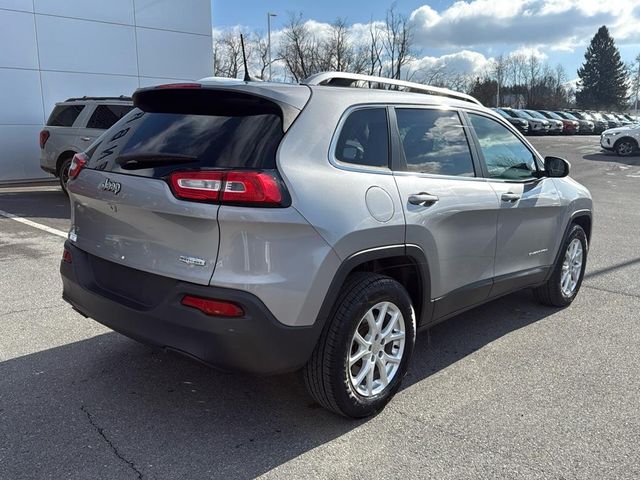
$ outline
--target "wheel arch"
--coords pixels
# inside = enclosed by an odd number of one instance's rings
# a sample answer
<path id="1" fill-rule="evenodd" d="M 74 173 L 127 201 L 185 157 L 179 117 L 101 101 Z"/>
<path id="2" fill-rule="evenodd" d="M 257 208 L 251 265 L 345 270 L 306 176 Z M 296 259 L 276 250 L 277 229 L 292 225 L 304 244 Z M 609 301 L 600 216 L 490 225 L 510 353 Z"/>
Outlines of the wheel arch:
<path id="1" fill-rule="evenodd" d="M 60 169 L 62 165 L 62 164 L 66 159 L 71 158 L 78 152 L 73 150 L 68 149 L 68 150 L 63 151 L 58 157 L 56 161 L 56 175 L 59 176 L 60 174 Z"/>
<path id="2" fill-rule="evenodd" d="M 588 244 L 590 244 L 592 228 L 592 211 L 585 209 L 583 210 L 578 210 L 572 213 L 566 226 L 552 265 L 556 265 L 562 253 L 562 248 L 570 232 L 572 224 L 579 225 L 585 232 Z M 551 268 L 545 279 L 545 283 L 553 273 L 553 268 Z"/>
<path id="3" fill-rule="evenodd" d="M 625 140 L 629 141 L 633 144 L 634 144 L 636 149 L 637 149 L 639 148 L 639 144 L 637 140 L 633 137 L 629 136 L 625 136 L 618 138 L 614 143 L 612 148 L 615 149 L 618 144 L 622 141 Z"/>
<path id="4" fill-rule="evenodd" d="M 322 325 L 331 317 L 335 306 L 335 302 L 339 295 L 343 286 L 351 274 L 358 272 L 369 272 L 387 275 L 400 283 L 407 290 L 416 313 L 416 319 L 418 327 L 430 320 L 432 313 L 432 303 L 430 299 L 430 276 L 428 264 L 424 251 L 418 245 L 394 245 L 363 250 L 352 255 L 343 261 L 335 275 L 328 290 L 319 312 L 318 320 Z"/>

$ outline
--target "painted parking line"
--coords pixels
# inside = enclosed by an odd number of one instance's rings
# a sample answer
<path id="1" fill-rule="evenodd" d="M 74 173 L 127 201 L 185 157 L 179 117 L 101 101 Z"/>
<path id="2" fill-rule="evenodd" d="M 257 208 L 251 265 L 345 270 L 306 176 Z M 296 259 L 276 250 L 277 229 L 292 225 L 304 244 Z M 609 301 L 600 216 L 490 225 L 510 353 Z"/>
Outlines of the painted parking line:
<path id="1" fill-rule="evenodd" d="M 67 233 L 63 231 L 41 224 L 13 214 L 2 210 L 0 210 L 0 216 L 13 220 L 18 222 L 32 227 L 63 238 L 67 238 Z"/>

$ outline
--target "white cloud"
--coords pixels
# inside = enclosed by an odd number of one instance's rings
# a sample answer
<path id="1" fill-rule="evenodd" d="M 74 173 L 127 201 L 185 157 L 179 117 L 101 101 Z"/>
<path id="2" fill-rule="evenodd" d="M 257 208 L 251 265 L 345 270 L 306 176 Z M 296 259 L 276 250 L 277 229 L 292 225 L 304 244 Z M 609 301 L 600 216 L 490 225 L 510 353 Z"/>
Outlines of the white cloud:
<path id="1" fill-rule="evenodd" d="M 638 26 L 640 15 L 640 5 L 637 0 L 617 0 L 613 1 L 591 0 L 470 0 L 456 2 L 449 7 L 439 12 L 427 5 L 422 6 L 412 12 L 410 17 L 416 30 L 416 39 L 420 46 L 428 48 L 475 48 L 496 45 L 535 45 L 557 50 L 569 51 L 579 45 L 585 45 L 601 25 L 609 25 L 615 39 L 620 43 L 640 42 Z"/>
<path id="2" fill-rule="evenodd" d="M 452 74 L 475 75 L 481 73 L 487 66 L 490 60 L 481 53 L 475 51 L 465 50 L 437 57 L 431 56 L 426 56 L 414 59 L 409 63 L 408 68 L 412 76 L 418 79 L 427 78 L 437 72 Z"/>

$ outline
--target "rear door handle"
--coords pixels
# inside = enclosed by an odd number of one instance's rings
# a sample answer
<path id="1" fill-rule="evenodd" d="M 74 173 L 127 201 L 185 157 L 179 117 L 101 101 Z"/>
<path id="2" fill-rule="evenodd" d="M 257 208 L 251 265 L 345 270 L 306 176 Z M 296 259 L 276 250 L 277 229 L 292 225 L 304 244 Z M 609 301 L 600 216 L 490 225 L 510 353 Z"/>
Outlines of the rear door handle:
<path id="1" fill-rule="evenodd" d="M 517 194 L 510 192 L 506 193 L 501 194 L 501 200 L 507 202 L 515 202 L 521 198 L 521 196 Z"/>
<path id="2" fill-rule="evenodd" d="M 438 201 L 440 197 L 426 193 L 420 193 L 409 196 L 409 203 L 416 205 L 421 205 L 432 204 Z"/>
<path id="3" fill-rule="evenodd" d="M 81 137 L 80 140 L 85 141 L 89 141 L 92 139 L 89 137 Z"/>

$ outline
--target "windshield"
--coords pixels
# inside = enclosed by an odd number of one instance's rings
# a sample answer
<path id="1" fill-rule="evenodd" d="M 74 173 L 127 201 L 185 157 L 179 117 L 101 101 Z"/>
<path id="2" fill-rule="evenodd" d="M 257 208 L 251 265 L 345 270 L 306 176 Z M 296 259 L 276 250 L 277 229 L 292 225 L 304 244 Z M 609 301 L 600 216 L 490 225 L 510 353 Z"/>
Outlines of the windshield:
<path id="1" fill-rule="evenodd" d="M 566 112 L 562 112 L 562 115 L 569 119 L 574 120 L 578 120 L 578 118 L 570 113 Z"/>
<path id="2" fill-rule="evenodd" d="M 545 119 L 544 115 L 536 111 L 528 110 L 526 110 L 526 114 L 527 113 L 534 118 Z"/>
<path id="3" fill-rule="evenodd" d="M 550 118 L 552 118 L 558 120 L 563 120 L 563 118 L 554 112 L 547 111 L 543 112 Z"/>
<path id="4" fill-rule="evenodd" d="M 518 118 L 518 116 L 514 111 L 508 110 L 499 110 L 508 117 L 514 118 Z"/>
<path id="5" fill-rule="evenodd" d="M 526 112 L 522 110 L 516 110 L 513 112 L 521 118 L 528 119 L 533 119 L 533 117 Z"/>

